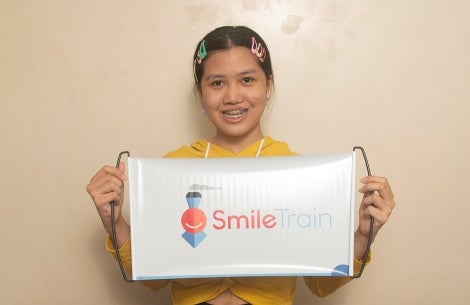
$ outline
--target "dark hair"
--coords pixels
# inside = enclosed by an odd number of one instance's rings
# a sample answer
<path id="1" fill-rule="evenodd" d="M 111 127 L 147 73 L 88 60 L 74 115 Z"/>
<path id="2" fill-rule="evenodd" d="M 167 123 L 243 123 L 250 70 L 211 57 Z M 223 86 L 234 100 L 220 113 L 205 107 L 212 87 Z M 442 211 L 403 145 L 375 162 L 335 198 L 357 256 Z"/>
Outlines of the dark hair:
<path id="1" fill-rule="evenodd" d="M 233 47 L 245 47 L 252 50 L 254 41 L 264 49 L 265 54 L 261 60 L 257 60 L 265 74 L 267 79 L 273 79 L 273 73 L 270 54 L 265 42 L 256 32 L 249 28 L 244 26 L 224 26 L 215 29 L 207 34 L 197 45 L 193 58 L 193 67 L 196 89 L 200 89 L 200 81 L 203 73 L 204 65 L 204 60 L 208 58 L 213 51 L 229 49 Z M 205 53 L 206 54 L 199 54 L 202 47 Z"/>

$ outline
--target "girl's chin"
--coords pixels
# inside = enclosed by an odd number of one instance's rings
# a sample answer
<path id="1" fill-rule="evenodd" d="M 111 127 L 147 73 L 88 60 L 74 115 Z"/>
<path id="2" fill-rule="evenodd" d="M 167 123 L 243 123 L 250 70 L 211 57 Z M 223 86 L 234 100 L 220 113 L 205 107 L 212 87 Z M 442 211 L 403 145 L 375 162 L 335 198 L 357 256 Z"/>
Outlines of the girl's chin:
<path id="1" fill-rule="evenodd" d="M 253 138 L 262 137 L 262 133 L 260 129 L 234 128 L 225 128 L 221 129 L 217 129 L 217 138 L 228 140 L 228 141 L 233 140 L 239 141 L 244 139 L 246 138 L 247 139 L 253 137 Z"/>

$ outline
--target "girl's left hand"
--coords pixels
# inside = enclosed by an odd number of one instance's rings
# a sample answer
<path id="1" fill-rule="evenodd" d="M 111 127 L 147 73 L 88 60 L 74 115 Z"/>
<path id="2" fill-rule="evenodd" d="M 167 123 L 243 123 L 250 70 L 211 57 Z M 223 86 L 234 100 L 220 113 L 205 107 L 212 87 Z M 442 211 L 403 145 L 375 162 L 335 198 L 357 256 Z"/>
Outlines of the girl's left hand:
<path id="1" fill-rule="evenodd" d="M 374 240 L 377 233 L 380 229 L 388 220 L 395 206 L 394 195 L 388 181 L 385 177 L 368 176 L 359 180 L 364 184 L 358 191 L 364 194 L 359 211 L 359 227 L 356 232 L 355 239 L 356 243 L 359 247 L 355 249 L 355 257 L 361 257 L 358 252 L 359 249 L 365 249 L 361 246 L 368 238 L 370 227 L 370 217 L 374 217 L 373 240 Z"/>

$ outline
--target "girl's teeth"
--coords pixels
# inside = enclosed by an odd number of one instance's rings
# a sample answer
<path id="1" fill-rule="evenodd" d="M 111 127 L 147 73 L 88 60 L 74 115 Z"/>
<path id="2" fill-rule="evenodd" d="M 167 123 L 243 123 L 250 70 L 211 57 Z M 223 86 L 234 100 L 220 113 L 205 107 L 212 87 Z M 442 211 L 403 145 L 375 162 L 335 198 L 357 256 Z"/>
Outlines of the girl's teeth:
<path id="1" fill-rule="evenodd" d="M 247 111 L 243 110 L 236 110 L 232 111 L 228 111 L 224 112 L 224 115 L 231 118 L 235 118 L 240 116 L 244 114 Z"/>

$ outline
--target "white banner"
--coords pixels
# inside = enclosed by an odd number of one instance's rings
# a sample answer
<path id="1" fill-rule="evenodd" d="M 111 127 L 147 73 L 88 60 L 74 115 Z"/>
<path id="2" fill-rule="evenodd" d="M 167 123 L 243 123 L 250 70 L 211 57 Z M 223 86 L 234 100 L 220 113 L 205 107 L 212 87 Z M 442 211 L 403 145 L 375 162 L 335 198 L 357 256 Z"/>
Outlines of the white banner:
<path id="1" fill-rule="evenodd" d="M 129 179 L 133 280 L 208 277 L 255 276 L 278 276 L 299 275 L 320 276 L 353 275 L 354 198 L 355 152 L 347 154 L 312 156 L 246 158 L 177 159 L 161 158 L 155 159 L 129 158 Z"/>

